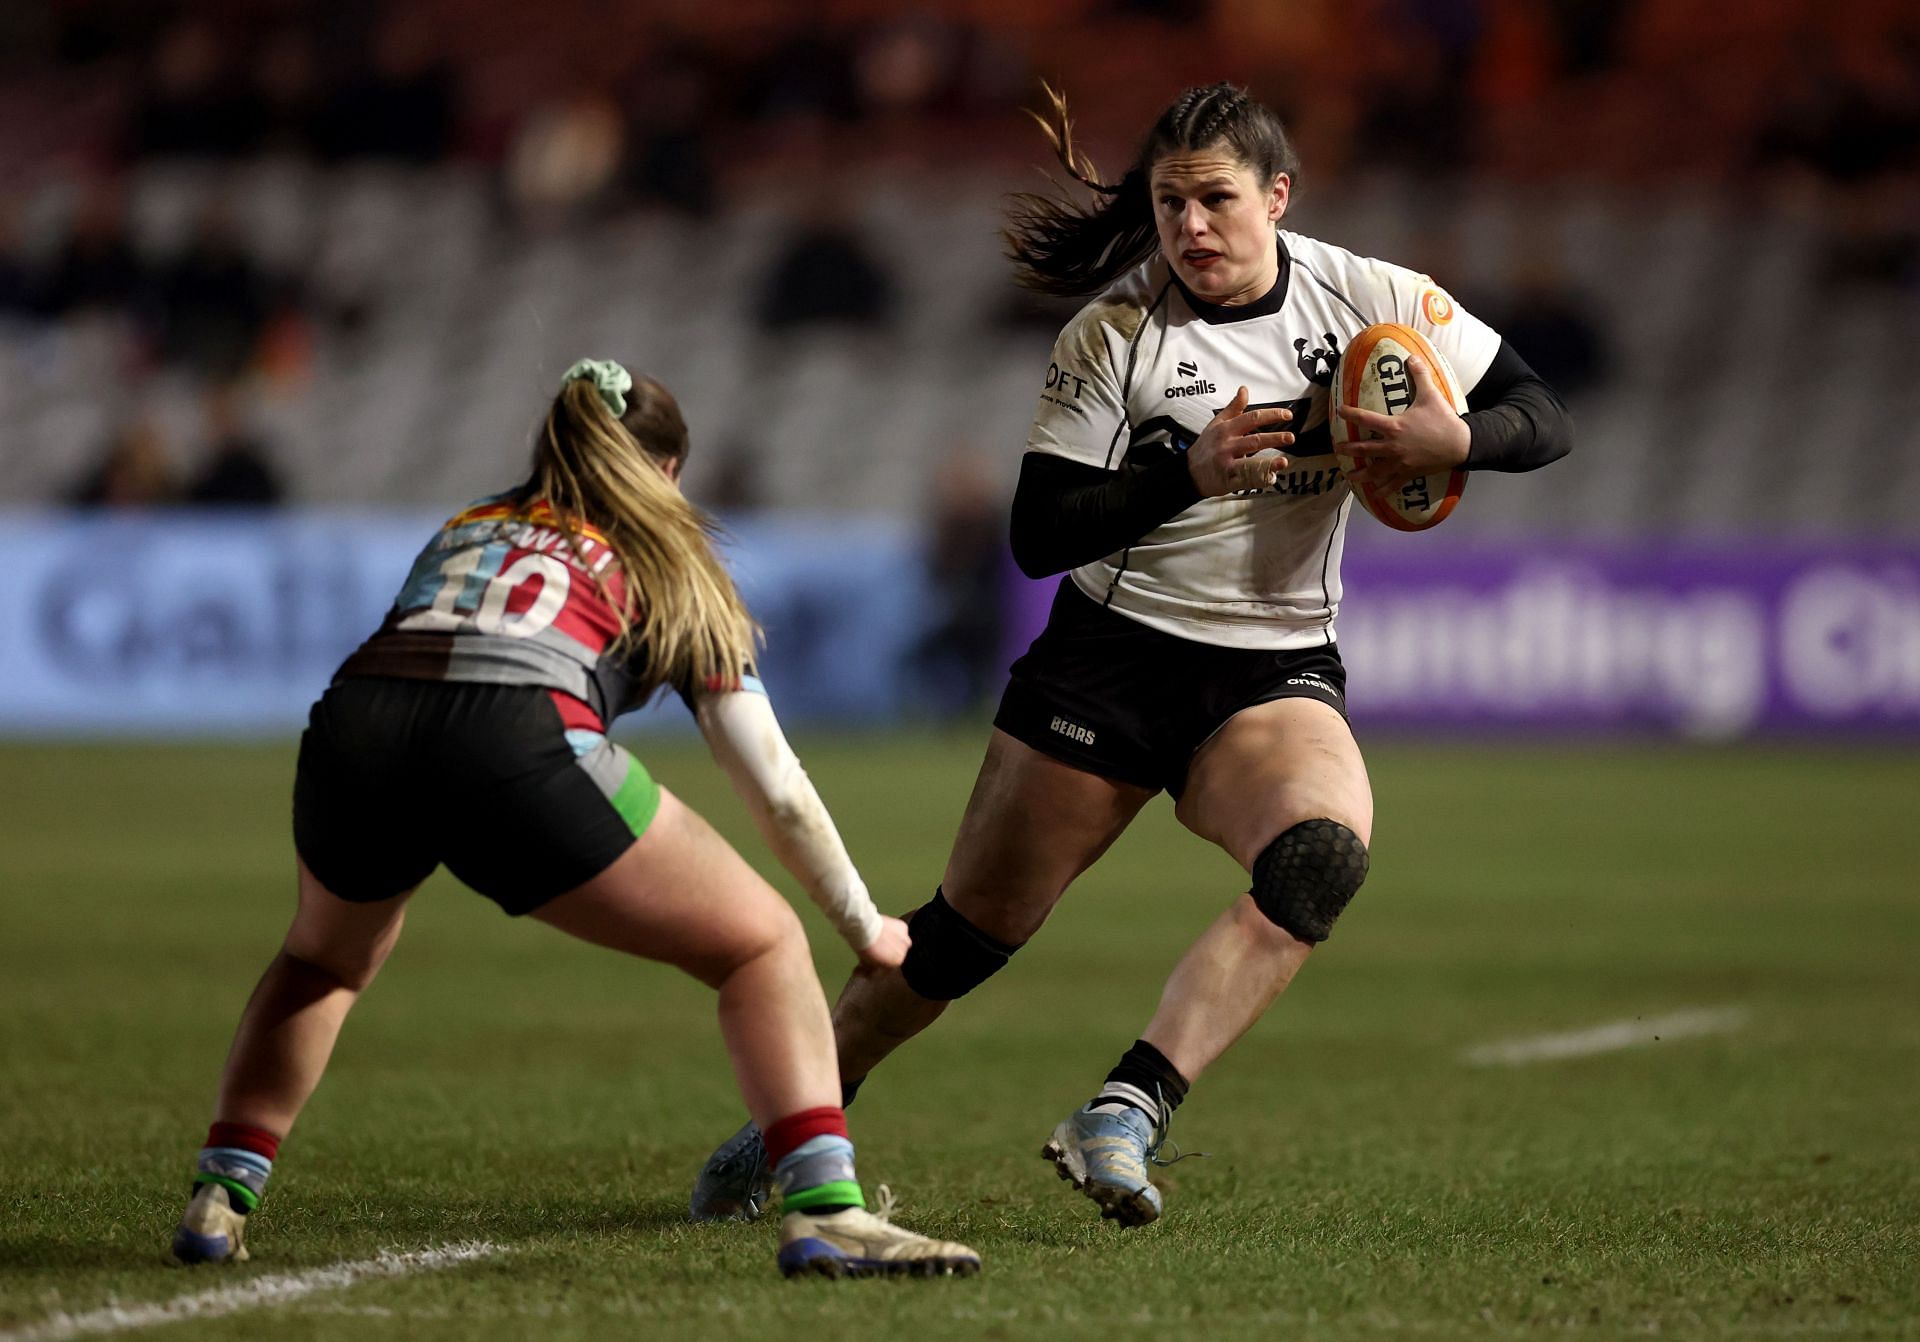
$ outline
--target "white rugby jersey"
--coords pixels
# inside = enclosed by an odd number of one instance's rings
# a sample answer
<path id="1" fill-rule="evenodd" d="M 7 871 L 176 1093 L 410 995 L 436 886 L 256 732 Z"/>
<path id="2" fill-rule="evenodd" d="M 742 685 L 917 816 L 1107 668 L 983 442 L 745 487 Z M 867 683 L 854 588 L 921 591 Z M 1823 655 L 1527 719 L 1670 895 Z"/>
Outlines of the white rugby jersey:
<path id="1" fill-rule="evenodd" d="M 1242 308 L 1191 302 L 1158 255 L 1117 281 L 1076 314 L 1056 342 L 1027 448 L 1114 470 L 1124 462 L 1146 465 L 1188 448 L 1241 384 L 1249 387 L 1249 408 L 1283 406 L 1293 411 L 1293 421 L 1264 430 L 1294 432 L 1288 468 L 1270 488 L 1200 501 L 1119 552 L 1073 570 L 1071 579 L 1090 597 L 1153 628 L 1194 641 L 1236 647 L 1280 649 L 1331 643 L 1341 594 L 1340 563 L 1351 489 L 1335 466 L 1329 429 L 1330 393 L 1341 350 L 1364 326 L 1391 320 L 1420 330 L 1449 361 L 1465 391 L 1475 387 L 1500 347 L 1498 333 L 1456 305 L 1428 276 L 1279 229 L 1281 278 L 1267 298 Z"/>

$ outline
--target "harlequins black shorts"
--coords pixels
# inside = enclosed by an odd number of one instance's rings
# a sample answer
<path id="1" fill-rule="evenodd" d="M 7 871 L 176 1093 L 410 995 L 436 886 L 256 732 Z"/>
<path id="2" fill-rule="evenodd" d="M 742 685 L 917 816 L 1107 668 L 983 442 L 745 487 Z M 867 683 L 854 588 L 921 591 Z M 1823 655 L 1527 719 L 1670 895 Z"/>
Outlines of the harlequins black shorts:
<path id="1" fill-rule="evenodd" d="M 553 691 L 534 687 L 378 678 L 339 680 L 315 705 L 301 743 L 294 792 L 294 835 L 300 858 L 330 892 L 357 903 L 385 899 L 414 887 L 444 863 L 458 878 L 514 915 L 527 913 L 602 872 L 644 832 L 658 808 L 660 791 L 639 761 L 597 731 L 568 726 Z"/>
<path id="2" fill-rule="evenodd" d="M 994 725 L 1032 748 L 1084 771 L 1180 797 L 1194 753 L 1240 710 L 1280 698 L 1317 699 L 1345 715 L 1345 670 L 1334 644 L 1284 651 L 1223 647 L 1176 637 L 1109 610 L 1080 591 L 1070 576 L 1062 578 L 1045 629 L 1014 665 Z"/>

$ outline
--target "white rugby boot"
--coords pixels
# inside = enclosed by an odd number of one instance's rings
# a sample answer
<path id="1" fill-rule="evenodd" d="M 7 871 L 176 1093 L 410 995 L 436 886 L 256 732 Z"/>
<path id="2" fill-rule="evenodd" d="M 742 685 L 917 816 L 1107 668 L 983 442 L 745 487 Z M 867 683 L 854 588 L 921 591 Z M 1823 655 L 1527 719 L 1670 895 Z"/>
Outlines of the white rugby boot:
<path id="1" fill-rule="evenodd" d="M 246 1262 L 250 1256 L 243 1242 L 247 1217 L 233 1208 L 228 1189 L 216 1183 L 204 1183 L 197 1186 L 172 1240 L 171 1253 L 182 1264 Z"/>
<path id="2" fill-rule="evenodd" d="M 891 1223 L 893 1196 L 885 1185 L 878 1188 L 878 1212 L 852 1208 L 820 1216 L 792 1210 L 783 1216 L 778 1264 L 784 1276 L 820 1275 L 830 1278 L 884 1276 L 972 1276 L 982 1269 L 978 1252 L 962 1244 L 931 1239 Z"/>

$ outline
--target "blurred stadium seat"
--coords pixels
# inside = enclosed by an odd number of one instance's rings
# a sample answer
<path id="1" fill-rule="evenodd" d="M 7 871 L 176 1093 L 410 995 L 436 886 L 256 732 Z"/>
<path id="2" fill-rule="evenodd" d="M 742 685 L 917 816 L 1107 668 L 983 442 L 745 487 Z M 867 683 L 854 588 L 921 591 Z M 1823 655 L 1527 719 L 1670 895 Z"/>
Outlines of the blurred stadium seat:
<path id="1" fill-rule="evenodd" d="M 253 202 L 240 216 L 247 246 L 268 267 L 308 255 L 317 289 L 367 307 L 363 327 L 319 334 L 306 374 L 255 396 L 298 500 L 434 502 L 491 489 L 517 467 L 534 412 L 552 376 L 583 349 L 629 358 L 676 388 L 703 445 L 736 440 L 752 446 L 767 504 L 786 507 L 913 509 L 937 456 L 958 438 L 1000 449 L 1011 472 L 1049 341 L 1040 329 L 997 329 L 992 304 L 1011 298 L 993 232 L 1003 181 L 878 200 L 866 223 L 903 279 L 905 313 L 897 331 L 760 334 L 748 310 L 753 277 L 767 262 L 780 210 L 745 211 L 716 230 L 653 217 L 621 218 L 563 237 L 512 238 L 491 218 L 482 174 L 252 166 L 239 180 L 156 165 L 132 172 L 135 246 L 158 255 L 205 202 L 226 197 Z M 1874 351 L 1889 349 L 1910 317 L 1910 292 L 1823 285 L 1809 227 L 1789 217 L 1744 217 L 1733 199 L 1639 192 L 1629 200 L 1593 194 L 1555 210 L 1563 239 L 1556 260 L 1614 349 L 1612 374 L 1576 401 L 1582 444 L 1549 491 L 1477 490 L 1478 525 L 1507 529 L 1713 533 L 1742 527 L 1816 532 L 1913 531 L 1899 485 L 1915 482 L 1920 384 L 1889 376 Z M 10 502 L 49 500 L 86 467 L 117 415 L 140 403 L 164 420 L 189 420 L 194 387 L 176 372 L 103 385 L 101 370 L 128 365 L 125 331 L 89 317 L 47 326 L 13 323 L 0 332 L 9 469 L 0 484 Z M 1475 191 L 1450 287 L 1466 301 L 1502 295 L 1501 255 L 1541 225 L 1541 199 L 1526 187 L 1488 186 Z M 1391 183 L 1333 207 L 1308 197 L 1296 225 L 1364 251 L 1407 256 L 1414 214 Z M 696 453 L 690 479 L 697 490 L 712 457 Z"/>
<path id="2" fill-rule="evenodd" d="M 1048 342 L 1044 325 L 1001 320 L 1015 300 L 995 234 L 1004 193 L 1030 187 L 1042 147 L 1014 110 L 1045 73 L 1063 80 L 1109 164 L 1211 34 L 1230 27 L 1257 48 L 1303 52 L 1401 11 L 1360 5 L 1312 33 L 1234 4 L 1167 6 L 931 5 L 904 28 L 886 3 L 846 5 L 826 27 L 804 28 L 778 7 L 665 7 L 630 16 L 623 39 L 591 59 L 556 39 L 555 7 L 418 1 L 376 7 L 364 33 L 326 27 L 295 5 L 272 27 L 202 2 L 122 31 L 92 6 L 48 7 L 9 101 L 31 111 L 0 146 L 23 186 L 0 215 L 28 300 L 0 317 L 0 501 L 30 503 L 63 498 L 128 418 L 150 419 L 190 472 L 205 379 L 155 346 L 157 275 L 211 216 L 224 211 L 275 306 L 245 371 L 251 412 L 298 502 L 439 502 L 495 487 L 517 468 L 535 408 L 553 375 L 584 349 L 633 359 L 679 391 L 700 444 L 744 453 L 764 506 L 917 510 L 937 459 L 959 441 L 999 454 L 1010 481 Z M 1193 69 L 1249 78 L 1293 114 L 1308 160 L 1292 224 L 1343 245 L 1426 269 L 1496 323 L 1524 303 L 1530 274 L 1549 278 L 1555 320 L 1578 322 L 1600 362 L 1575 401 L 1582 446 L 1549 489 L 1477 488 L 1475 525 L 1499 532 L 1914 534 L 1902 497 L 1920 480 L 1920 386 L 1871 357 L 1902 329 L 1920 278 L 1920 219 L 1892 201 L 1919 180 L 1912 147 L 1864 156 L 1845 132 L 1897 133 L 1914 105 L 1913 17 L 1896 5 L 1770 7 L 1735 20 L 1689 3 L 1556 7 L 1552 21 L 1513 7 L 1477 6 L 1466 38 L 1417 4 L 1380 53 L 1332 70 L 1313 98 L 1256 70 Z M 543 166 L 540 202 L 522 202 L 504 166 L 518 131 L 572 87 L 607 89 L 637 144 L 666 121 L 720 167 L 720 204 L 706 211 L 663 205 L 568 157 Z M 891 278 L 899 299 L 883 328 L 757 330 L 755 295 L 783 241 L 825 200 Z M 92 197 L 118 193 L 144 285 L 122 304 L 59 309 L 31 295 Z M 256 58 L 290 31 L 316 43 L 329 77 L 279 142 L 178 148 L 204 104 L 290 106 Z M 1368 79 L 1431 69 L 1457 74 L 1458 162 L 1435 165 L 1369 120 Z M 405 146 L 340 141 L 337 105 L 372 90 L 434 116 L 450 87 L 456 131 L 436 162 Z M 1098 87 L 1049 52 L 1097 34 L 1104 64 L 1166 68 L 1159 87 Z M 213 93 L 181 94 L 156 74 L 209 19 L 233 21 L 213 37 Z M 1689 50 L 1735 49 L 1681 123 L 1667 79 Z M 142 153 L 154 109 L 169 114 L 170 153 Z M 696 492 L 724 462 L 708 449 L 690 467 Z M 392 54 L 434 32 L 411 66 Z M 61 125 L 45 144 L 19 127 Z"/>

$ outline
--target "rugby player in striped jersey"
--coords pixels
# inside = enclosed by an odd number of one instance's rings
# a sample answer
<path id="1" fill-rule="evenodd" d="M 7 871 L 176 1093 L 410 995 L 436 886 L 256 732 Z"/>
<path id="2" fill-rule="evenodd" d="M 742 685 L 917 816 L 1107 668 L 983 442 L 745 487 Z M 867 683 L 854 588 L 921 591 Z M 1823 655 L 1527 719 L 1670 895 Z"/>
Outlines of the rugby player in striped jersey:
<path id="1" fill-rule="evenodd" d="M 606 735 L 608 723 L 664 685 L 678 689 L 769 844 L 871 970 L 897 969 L 910 944 L 903 922 L 880 916 L 751 670 L 756 627 L 710 543 L 712 525 L 678 490 L 689 437 L 672 395 L 612 362 L 584 360 L 570 369 L 543 422 L 526 484 L 456 515 L 424 549 L 382 627 L 343 663 L 303 735 L 293 794 L 299 899 L 291 930 L 245 1006 L 172 1250 L 182 1262 L 245 1260 L 247 1231 L 283 1142 L 320 1079 L 346 1016 L 398 940 L 409 897 L 440 864 L 513 915 L 527 915 L 590 942 L 675 965 L 717 990 L 720 1025 L 746 1105 L 764 1125 L 771 1173 L 785 1200 L 778 1264 L 787 1275 L 970 1274 L 980 1266 L 972 1249 L 911 1233 L 866 1209 L 839 1096 L 828 1010 L 797 915 L 718 834 Z"/>

